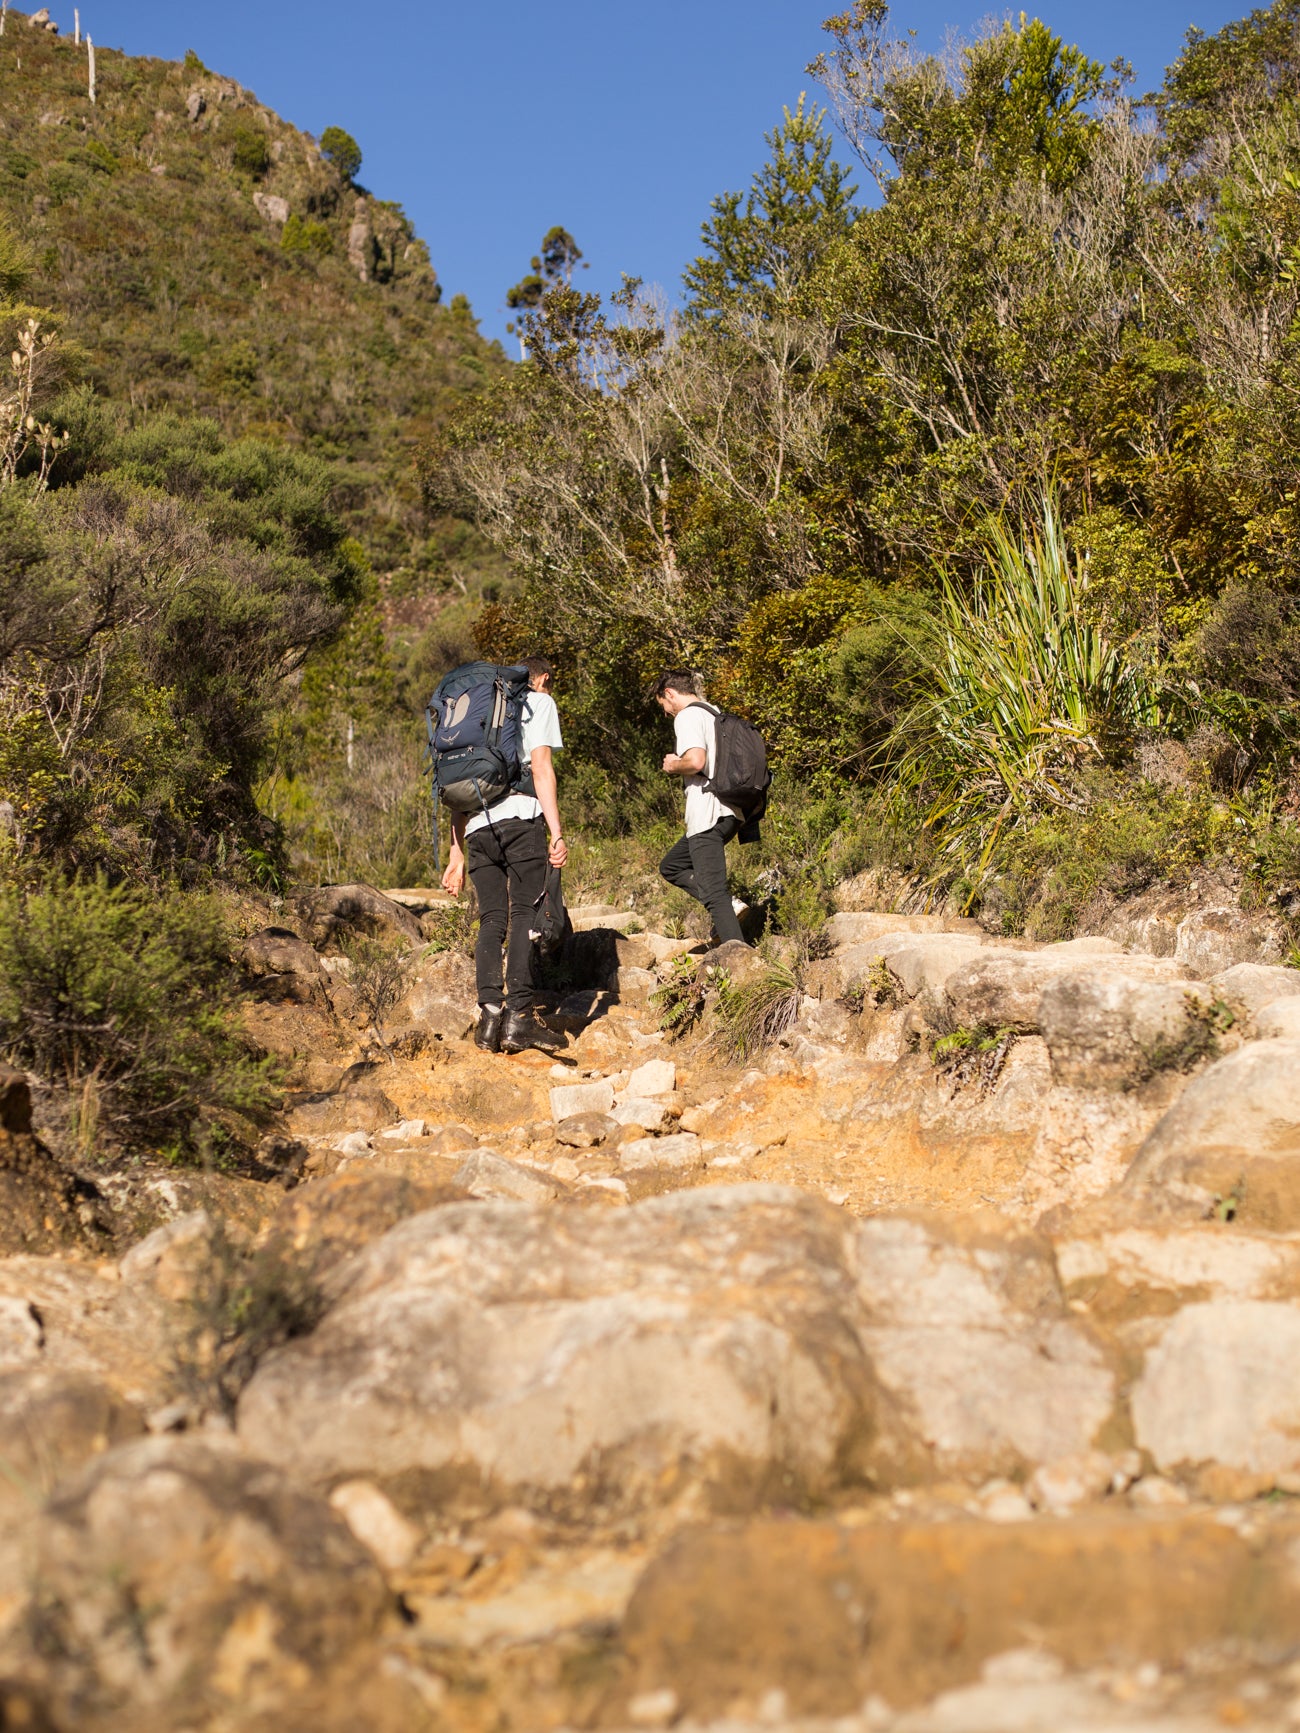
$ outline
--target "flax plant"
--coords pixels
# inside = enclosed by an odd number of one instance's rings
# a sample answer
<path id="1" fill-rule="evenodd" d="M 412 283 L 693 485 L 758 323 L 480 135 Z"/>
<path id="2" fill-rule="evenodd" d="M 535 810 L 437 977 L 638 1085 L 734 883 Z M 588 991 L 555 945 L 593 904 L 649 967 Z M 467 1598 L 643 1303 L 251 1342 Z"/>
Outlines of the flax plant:
<path id="1" fill-rule="evenodd" d="M 923 824 L 939 840 L 940 877 L 958 868 L 978 888 L 1002 836 L 1045 808 L 1077 806 L 1078 773 L 1090 762 L 1103 761 L 1122 751 L 1138 730 L 1160 722 L 1157 684 L 1124 644 L 1111 642 L 1083 610 L 1085 581 L 1067 550 L 1055 502 L 1048 495 L 1043 504 L 1041 526 L 1017 535 L 999 520 L 988 531 L 987 572 L 965 593 L 944 573 L 933 656 L 935 688 L 902 722 L 892 738 L 898 796 L 924 813 Z"/>

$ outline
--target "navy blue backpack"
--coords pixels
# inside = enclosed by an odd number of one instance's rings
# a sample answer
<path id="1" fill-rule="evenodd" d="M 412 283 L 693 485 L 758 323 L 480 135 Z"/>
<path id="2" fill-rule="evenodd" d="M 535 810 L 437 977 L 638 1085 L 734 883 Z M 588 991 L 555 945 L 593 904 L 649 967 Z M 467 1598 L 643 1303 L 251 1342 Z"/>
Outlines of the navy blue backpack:
<path id="1" fill-rule="evenodd" d="M 529 673 L 524 665 L 503 666 L 479 661 L 456 668 L 442 679 L 425 710 L 432 775 L 435 859 L 439 852 L 437 808 L 440 801 L 453 812 L 469 814 L 487 810 L 511 793 L 533 793 L 530 768 L 521 762 L 522 713 L 529 693 Z"/>

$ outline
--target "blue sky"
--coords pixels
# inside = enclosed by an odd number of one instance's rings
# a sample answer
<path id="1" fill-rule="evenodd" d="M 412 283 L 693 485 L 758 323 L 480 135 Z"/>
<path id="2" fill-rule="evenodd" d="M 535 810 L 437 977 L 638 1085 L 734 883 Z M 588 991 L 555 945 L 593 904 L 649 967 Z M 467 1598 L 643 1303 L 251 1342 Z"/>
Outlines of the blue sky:
<path id="1" fill-rule="evenodd" d="M 177 59 L 192 47 L 208 66 L 240 81 L 289 121 L 315 134 L 334 123 L 353 133 L 365 152 L 361 180 L 379 196 L 400 200 L 427 241 L 445 291 L 467 293 L 486 333 L 504 336 L 506 290 L 524 271 L 546 228 L 561 222 L 573 232 L 591 263 L 583 285 L 607 292 L 624 270 L 676 292 L 681 270 L 698 249 L 699 228 L 716 193 L 745 186 L 764 158 L 763 135 L 811 83 L 802 69 L 822 46 L 821 20 L 848 0 L 662 0 L 653 8 L 616 0 L 390 0 L 374 8 L 315 0 L 81 0 L 83 26 L 102 45 Z M 1155 86 L 1192 23 L 1212 32 L 1250 8 L 1211 0 L 1048 0 L 1036 11 L 1055 30 L 1105 62 L 1121 54 L 1134 64 L 1141 90 Z M 949 28 L 969 34 L 991 8 L 964 0 L 898 0 L 891 17 L 899 33 L 912 29 L 925 47 L 940 47 Z M 72 0 L 53 0 L 52 16 L 70 28 Z"/>

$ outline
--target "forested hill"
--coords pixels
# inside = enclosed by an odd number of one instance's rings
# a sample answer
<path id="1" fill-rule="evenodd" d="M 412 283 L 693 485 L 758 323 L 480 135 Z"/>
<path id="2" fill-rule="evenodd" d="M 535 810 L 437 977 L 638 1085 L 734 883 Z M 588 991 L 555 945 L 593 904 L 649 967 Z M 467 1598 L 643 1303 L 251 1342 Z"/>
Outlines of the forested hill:
<path id="1" fill-rule="evenodd" d="M 455 395 L 484 384 L 506 364 L 498 346 L 482 340 L 462 296 L 445 307 L 427 249 L 398 205 L 376 198 L 360 185 L 358 156 L 344 133 L 332 151 L 280 119 L 234 80 L 209 70 L 191 53 L 183 64 L 96 48 L 97 100 L 89 101 L 87 51 L 72 42 L 70 15 L 57 35 L 10 9 L 0 49 L 0 208 L 33 256 L 28 298 L 65 316 L 66 333 L 87 351 L 87 377 L 99 393 L 141 410 L 173 409 L 213 416 L 228 435 L 251 434 L 308 450 L 335 465 L 335 501 L 381 574 L 399 574 L 411 588 L 464 542 L 464 525 L 425 525 L 409 461 L 413 445 L 435 432 Z"/>

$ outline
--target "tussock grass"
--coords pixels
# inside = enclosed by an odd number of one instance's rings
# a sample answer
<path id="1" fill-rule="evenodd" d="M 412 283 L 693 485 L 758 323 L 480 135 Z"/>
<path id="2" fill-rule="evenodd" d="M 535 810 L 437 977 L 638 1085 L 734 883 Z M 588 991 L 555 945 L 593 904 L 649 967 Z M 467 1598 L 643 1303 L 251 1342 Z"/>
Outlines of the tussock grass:
<path id="1" fill-rule="evenodd" d="M 1160 722 L 1160 699 L 1155 682 L 1124 644 L 1113 643 L 1084 613 L 1084 583 L 1071 560 L 1053 499 L 1043 501 L 1041 525 L 1018 535 L 998 521 L 988 533 L 986 571 L 968 594 L 943 574 L 931 694 L 910 712 L 890 741 L 897 760 L 896 793 L 922 813 L 923 826 L 939 836 L 939 873 L 959 871 L 978 885 L 1006 835 L 1045 810 L 1078 807 L 1077 779 L 1082 770 L 1122 751 L 1138 730 Z"/>

